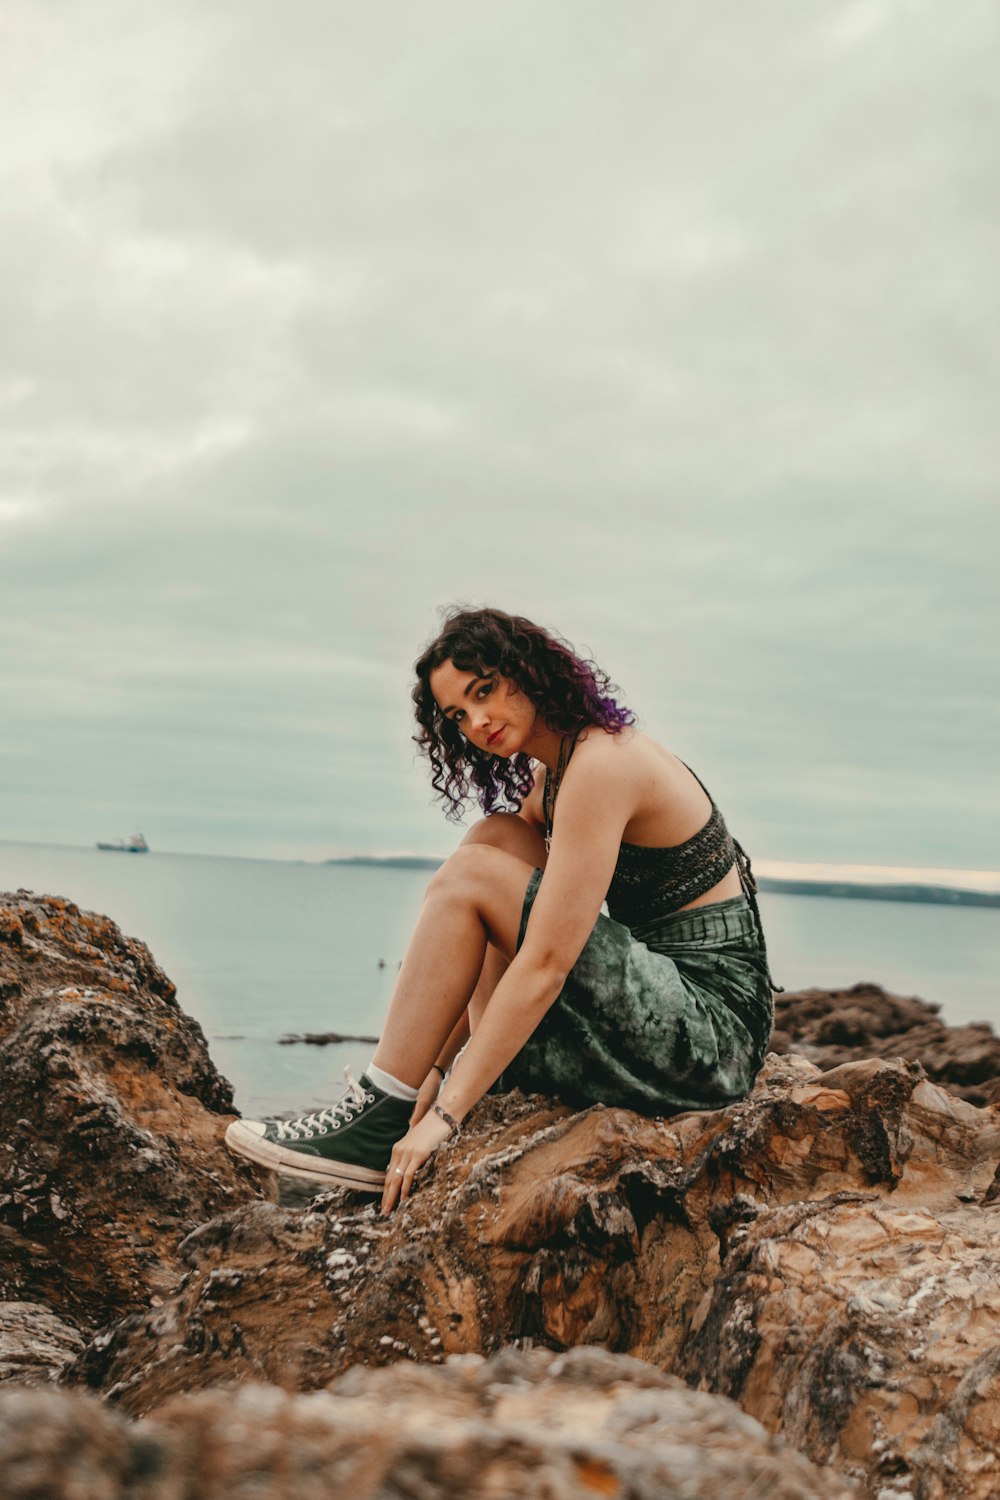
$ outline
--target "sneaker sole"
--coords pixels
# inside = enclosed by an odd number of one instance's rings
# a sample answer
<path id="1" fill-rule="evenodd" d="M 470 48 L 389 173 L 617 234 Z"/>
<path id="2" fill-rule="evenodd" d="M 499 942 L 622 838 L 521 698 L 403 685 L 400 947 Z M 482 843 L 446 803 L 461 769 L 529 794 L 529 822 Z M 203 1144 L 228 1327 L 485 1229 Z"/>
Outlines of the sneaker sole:
<path id="1" fill-rule="evenodd" d="M 224 1142 L 231 1152 L 285 1176 L 329 1186 L 340 1186 L 360 1191 L 380 1193 L 384 1187 L 385 1172 L 320 1157 L 308 1157 L 266 1140 L 252 1128 L 252 1122 L 236 1120 L 227 1129 Z"/>

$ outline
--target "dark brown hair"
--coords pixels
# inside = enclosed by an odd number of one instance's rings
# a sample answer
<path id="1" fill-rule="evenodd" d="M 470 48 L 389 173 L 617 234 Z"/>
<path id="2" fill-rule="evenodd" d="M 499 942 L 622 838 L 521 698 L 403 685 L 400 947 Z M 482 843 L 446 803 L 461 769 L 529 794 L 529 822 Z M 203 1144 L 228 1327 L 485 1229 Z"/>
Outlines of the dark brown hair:
<path id="1" fill-rule="evenodd" d="M 466 739 L 457 725 L 442 714 L 428 685 L 431 672 L 449 660 L 458 670 L 505 676 L 530 700 L 551 730 L 568 735 L 596 725 L 616 734 L 634 722 L 634 715 L 611 695 L 614 686 L 592 660 L 579 657 L 564 639 L 525 618 L 491 608 L 450 610 L 441 630 L 415 663 L 417 680 L 412 693 L 418 726 L 414 741 L 431 762 L 432 784 L 450 819 L 459 820 L 468 799 L 474 796 L 485 813 L 519 810 L 533 783 L 533 763 L 522 752 L 509 758 L 493 757 Z"/>

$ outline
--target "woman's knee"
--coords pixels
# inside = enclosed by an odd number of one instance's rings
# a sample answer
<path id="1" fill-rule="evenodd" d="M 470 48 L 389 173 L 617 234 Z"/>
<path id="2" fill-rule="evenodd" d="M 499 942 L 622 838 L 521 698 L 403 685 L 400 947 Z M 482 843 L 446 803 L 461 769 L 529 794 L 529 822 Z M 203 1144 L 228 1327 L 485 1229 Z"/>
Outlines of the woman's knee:
<path id="1" fill-rule="evenodd" d="M 514 952 L 525 892 L 532 868 L 527 862 L 505 850 L 481 844 L 462 844 L 432 877 L 427 893 L 428 899 L 467 906 L 478 913 L 484 924 L 490 941 L 509 958 Z"/>
<path id="2" fill-rule="evenodd" d="M 547 853 L 544 841 L 539 831 L 518 814 L 498 812 L 481 819 L 469 830 L 460 848 L 486 846 L 501 849 L 516 856 L 535 867 L 544 868 Z"/>
<path id="3" fill-rule="evenodd" d="M 494 874 L 503 857 L 501 851 L 488 845 L 462 843 L 432 876 L 427 889 L 427 895 L 443 896 L 473 900 L 477 889 Z"/>

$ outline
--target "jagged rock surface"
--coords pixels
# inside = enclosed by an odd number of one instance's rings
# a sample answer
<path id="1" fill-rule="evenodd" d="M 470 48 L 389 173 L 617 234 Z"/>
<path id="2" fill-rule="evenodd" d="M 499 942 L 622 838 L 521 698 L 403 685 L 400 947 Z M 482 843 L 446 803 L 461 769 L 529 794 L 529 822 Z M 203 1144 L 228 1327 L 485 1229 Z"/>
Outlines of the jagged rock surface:
<path id="1" fill-rule="evenodd" d="M 710 1390 L 731 1394 L 770 1429 L 791 1435 L 803 1452 L 879 1490 L 900 1482 L 915 1500 L 986 1500 L 1000 1477 L 1000 1414 L 992 1362 L 1000 1342 L 1000 1291 L 989 1247 L 1000 1226 L 1000 1110 L 977 1110 L 929 1082 L 916 1065 L 861 1061 L 824 1074 L 803 1059 L 772 1057 L 750 1099 L 728 1109 L 655 1120 L 599 1107 L 577 1114 L 516 1095 L 484 1101 L 458 1147 L 437 1154 L 412 1200 L 388 1221 L 344 1194 L 321 1196 L 305 1214 L 259 1203 L 200 1227 L 182 1246 L 189 1275 L 162 1308 L 126 1320 L 85 1352 L 74 1372 L 138 1414 L 174 1393 L 247 1376 L 314 1389 L 356 1362 L 438 1361 L 450 1352 L 486 1352 L 527 1337 L 555 1348 L 594 1343 L 636 1356 Z"/>
<path id="2" fill-rule="evenodd" d="M 231 1088 L 211 1063 L 201 1028 L 176 1003 L 174 987 L 142 943 L 125 937 L 114 923 L 61 899 L 20 893 L 0 896 L 0 1298 L 41 1303 L 71 1323 L 90 1330 L 172 1288 L 181 1272 L 176 1245 L 194 1224 L 260 1194 L 249 1174 L 217 1149 L 232 1105 Z"/>
<path id="3" fill-rule="evenodd" d="M 1000 1494 L 1000 1282 L 996 1262 L 1000 1215 L 996 1179 L 987 1175 L 997 1156 L 1000 1110 L 978 1111 L 926 1081 L 918 1082 L 905 1101 L 883 1063 L 851 1063 L 819 1075 L 828 1100 L 819 1107 L 837 1113 L 836 1095 L 881 1094 L 897 1128 L 886 1136 L 886 1169 L 895 1179 L 894 1189 L 830 1194 L 780 1205 L 747 1195 L 731 1204 L 720 1269 L 707 1304 L 700 1309 L 676 1369 L 704 1386 L 728 1395 L 815 1460 L 870 1479 L 876 1495 L 928 1500 Z"/>
<path id="4" fill-rule="evenodd" d="M 798 1053 L 826 1070 L 861 1056 L 884 1058 L 900 1057 L 922 1064 L 930 1079 L 977 1106 L 1000 1102 L 1000 1040 L 986 1020 L 951 1028 L 940 1019 L 937 1005 L 920 999 L 895 995 L 874 984 L 860 983 L 845 989 L 825 990 L 815 988 L 775 995 L 775 1026 L 770 1048 L 777 1053 Z"/>
<path id="5" fill-rule="evenodd" d="M 0 1392 L 0 1491 L 7 1500 L 77 1500 L 80 1495 L 137 1500 L 222 1500 L 252 1493 L 256 1500 L 328 1500 L 333 1494 L 371 1500 L 404 1494 L 430 1500 L 488 1500 L 503 1495 L 532 1500 L 592 1500 L 595 1495 L 672 1500 L 849 1500 L 855 1492 L 836 1475 L 813 1466 L 724 1398 L 698 1392 L 644 1364 L 598 1350 L 577 1349 L 564 1356 L 506 1350 L 488 1362 L 473 1357 L 438 1369 L 401 1363 L 384 1370 L 354 1369 L 327 1390 L 306 1396 L 254 1384 L 174 1398 L 143 1422 L 132 1423 L 81 1394 Z"/>
<path id="6" fill-rule="evenodd" d="M 52 1309 L 48 1355 L 31 1378 L 48 1378 L 83 1331 L 107 1320 L 63 1378 L 98 1389 L 134 1416 L 219 1382 L 265 1380 L 297 1391 L 318 1390 L 356 1364 L 439 1363 L 450 1353 L 483 1354 L 526 1340 L 561 1350 L 584 1344 L 632 1354 L 709 1392 L 735 1395 L 744 1410 L 883 1500 L 993 1500 L 1000 1487 L 1000 1303 L 990 1247 L 1000 1206 L 1000 1107 L 979 1109 L 929 1082 L 921 1065 L 898 1058 L 900 1028 L 881 1037 L 888 1055 L 824 1072 L 800 1056 L 772 1056 L 751 1097 L 728 1109 L 657 1120 L 599 1107 L 581 1113 L 516 1094 L 482 1101 L 462 1138 L 424 1168 L 418 1193 L 388 1221 L 364 1200 L 329 1192 L 299 1211 L 264 1200 L 260 1183 L 221 1149 L 231 1093 L 210 1062 L 200 1029 L 178 1009 L 172 987 L 143 946 L 68 902 L 20 893 L 0 909 L 0 1296 Z M 819 1034 L 834 1008 L 806 991 L 801 1011 L 780 1001 L 782 1025 L 816 1026 L 806 1049 L 827 1062 L 848 1042 Z M 8 1306 L 8 1330 L 39 1312 Z M 861 1009 L 868 986 L 843 995 Z"/>
<path id="7" fill-rule="evenodd" d="M 1 1302 L 0 1307 L 0 1382 L 15 1381 L 21 1384 L 41 1384 L 57 1381 L 68 1363 L 82 1352 L 86 1341 L 77 1328 L 61 1319 L 39 1303 Z"/>

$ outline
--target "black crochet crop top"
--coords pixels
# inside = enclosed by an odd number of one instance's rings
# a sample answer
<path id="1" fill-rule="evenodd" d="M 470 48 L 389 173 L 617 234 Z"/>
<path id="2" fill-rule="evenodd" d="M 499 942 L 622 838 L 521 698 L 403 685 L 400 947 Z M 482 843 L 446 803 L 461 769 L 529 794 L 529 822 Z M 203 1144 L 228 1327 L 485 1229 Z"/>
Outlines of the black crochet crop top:
<path id="1" fill-rule="evenodd" d="M 747 890 L 749 862 L 729 833 L 721 813 L 696 773 L 691 772 L 711 803 L 711 813 L 705 824 L 691 838 L 675 846 L 643 846 L 622 842 L 606 898 L 610 917 L 632 928 L 677 911 L 716 886 L 737 861 L 742 884 Z M 547 770 L 543 798 L 547 843 L 551 837 L 551 817 L 562 772 L 572 750 L 561 761 L 553 784 L 552 773 Z"/>
<path id="2" fill-rule="evenodd" d="M 606 898 L 610 917 L 633 929 L 677 911 L 717 885 L 735 863 L 742 888 L 751 908 L 771 989 L 782 992 L 770 974 L 762 925 L 756 897 L 757 889 L 749 858 L 739 842 L 730 835 L 722 815 L 704 784 L 693 770 L 682 761 L 705 792 L 712 808 L 706 823 L 689 839 L 675 846 L 643 846 L 622 842 Z M 546 844 L 551 840 L 553 811 L 560 778 L 573 747 L 561 758 L 554 785 L 551 770 L 546 772 L 543 796 Z"/>
<path id="3" fill-rule="evenodd" d="M 661 847 L 643 846 L 622 842 L 606 900 L 612 918 L 632 928 L 682 908 L 717 885 L 732 867 L 736 857 L 735 847 L 719 808 L 712 802 L 711 815 L 699 831 L 681 844 Z"/>

